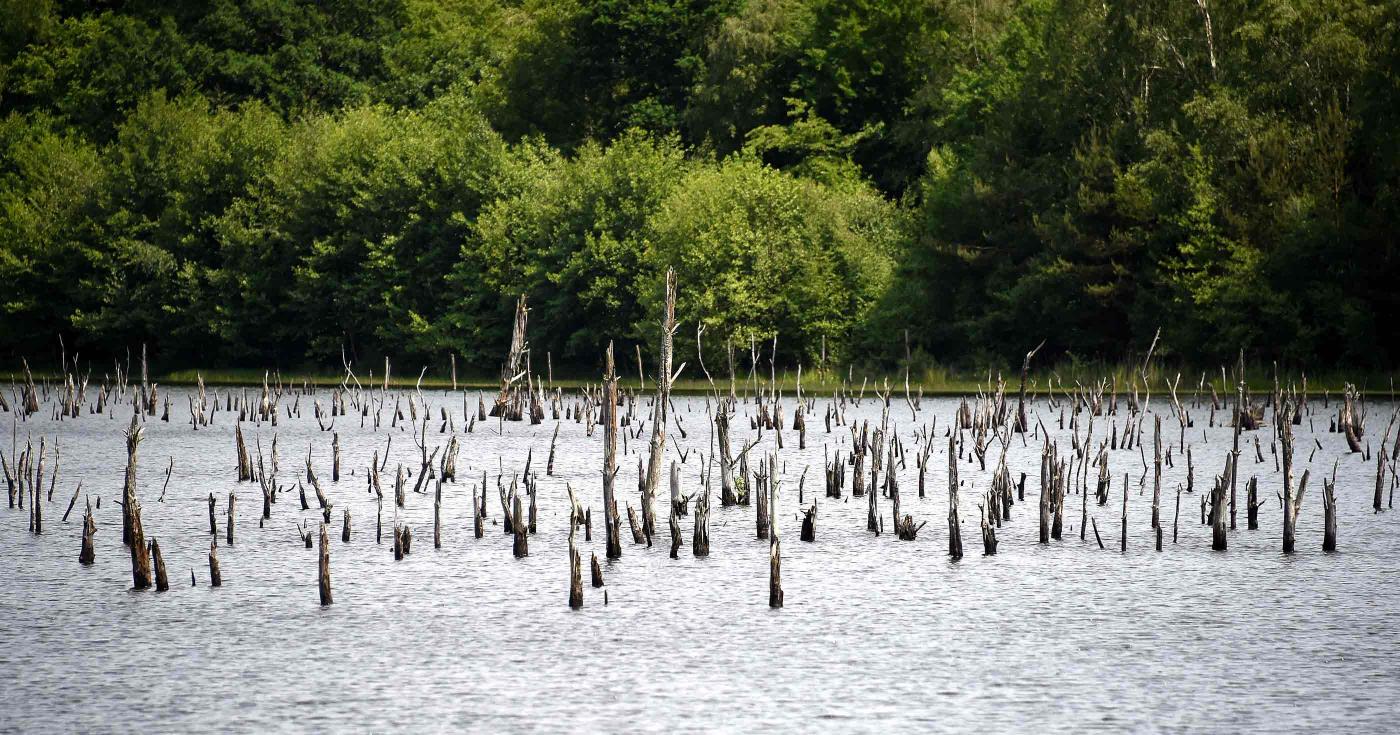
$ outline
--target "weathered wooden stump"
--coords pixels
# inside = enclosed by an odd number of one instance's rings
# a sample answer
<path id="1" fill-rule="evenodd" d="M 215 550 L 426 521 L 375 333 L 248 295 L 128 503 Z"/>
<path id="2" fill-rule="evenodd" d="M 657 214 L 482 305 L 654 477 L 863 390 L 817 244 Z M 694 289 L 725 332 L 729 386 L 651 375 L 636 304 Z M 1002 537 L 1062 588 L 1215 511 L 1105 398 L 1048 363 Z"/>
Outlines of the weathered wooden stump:
<path id="1" fill-rule="evenodd" d="M 210 572 L 210 581 L 211 587 L 219 587 L 222 583 L 221 571 L 219 561 L 217 557 L 217 537 L 211 543 L 210 549 L 208 557 Z"/>
<path id="2" fill-rule="evenodd" d="M 591 555 L 591 583 L 592 587 L 597 588 L 604 586 L 604 579 L 600 564 L 595 553 Z"/>
<path id="3" fill-rule="evenodd" d="M 321 606 L 331 605 L 333 601 L 329 561 L 330 557 L 327 527 L 326 523 L 320 524 L 318 566 L 318 586 Z M 346 533 L 348 534 L 348 525 Z"/>
<path id="4" fill-rule="evenodd" d="M 152 538 L 150 542 L 150 553 L 154 564 L 156 588 L 158 592 L 168 591 L 169 587 L 165 564 L 161 552 L 159 545 L 156 539 Z"/>

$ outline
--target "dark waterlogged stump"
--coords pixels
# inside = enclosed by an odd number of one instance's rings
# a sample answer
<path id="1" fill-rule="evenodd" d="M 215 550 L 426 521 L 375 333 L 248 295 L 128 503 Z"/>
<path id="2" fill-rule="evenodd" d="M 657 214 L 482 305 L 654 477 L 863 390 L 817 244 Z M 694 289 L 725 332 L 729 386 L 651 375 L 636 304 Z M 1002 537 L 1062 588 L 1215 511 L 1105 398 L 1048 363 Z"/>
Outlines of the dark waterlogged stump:
<path id="1" fill-rule="evenodd" d="M 474 538 L 481 539 L 484 535 L 484 505 L 485 499 L 484 495 L 485 479 L 483 476 L 483 493 L 479 499 L 475 486 L 473 489 L 473 520 Z"/>
<path id="2" fill-rule="evenodd" d="M 1331 479 L 1324 478 L 1323 498 L 1324 518 L 1324 528 L 1323 549 L 1326 553 L 1336 551 L 1337 533 L 1337 526 L 1335 492 L 1335 482 L 1336 464 Z"/>
<path id="3" fill-rule="evenodd" d="M 123 511 L 127 520 L 134 589 L 148 589 L 152 583 L 152 569 L 150 555 L 144 536 L 140 505 L 136 495 L 136 480 L 137 450 L 142 437 L 142 431 L 137 419 L 134 415 L 130 427 L 126 433 L 128 459 L 125 477 Z"/>
<path id="4" fill-rule="evenodd" d="M 528 527 L 522 519 L 523 506 L 519 495 L 514 498 L 513 519 L 513 555 L 517 558 L 522 558 L 529 555 L 528 544 Z"/>
<path id="5" fill-rule="evenodd" d="M 569 608 L 577 610 L 583 606 L 583 594 L 580 556 L 575 543 L 576 519 L 571 519 L 569 539 L 570 582 L 569 595 Z"/>
<path id="6" fill-rule="evenodd" d="M 960 560 L 963 554 L 958 513 L 958 485 L 957 460 L 955 444 L 956 438 L 950 434 L 949 447 L 949 513 L 948 517 L 949 533 L 949 555 L 955 561 Z"/>
<path id="7" fill-rule="evenodd" d="M 235 510 L 236 495 L 231 491 L 228 498 L 227 513 L 226 536 L 226 542 L 229 547 L 234 546 Z"/>
<path id="8" fill-rule="evenodd" d="M 333 603 L 329 562 L 330 555 L 327 528 L 323 522 L 320 526 L 318 564 L 318 587 L 321 606 L 327 606 Z"/>
<path id="9" fill-rule="evenodd" d="M 811 506 L 802 510 L 803 517 L 800 532 L 800 540 L 806 542 L 815 542 L 815 525 L 817 514 L 817 504 L 814 502 Z"/>
<path id="10" fill-rule="evenodd" d="M 769 495 L 771 524 L 770 533 L 770 559 L 769 604 L 771 608 L 782 608 L 784 604 L 784 595 L 781 583 L 781 562 L 780 541 L 776 516 L 777 508 L 777 488 L 776 483 L 770 490 Z M 872 494 L 876 491 L 872 488 Z"/>
<path id="11" fill-rule="evenodd" d="M 600 564 L 595 552 L 591 556 L 591 583 L 592 587 L 597 588 L 605 586 L 604 579 Z"/>
<path id="12" fill-rule="evenodd" d="M 95 558 L 94 537 L 96 529 L 96 524 L 92 512 L 92 505 L 89 499 L 83 522 L 82 544 L 79 559 L 81 565 L 93 565 Z"/>
<path id="13" fill-rule="evenodd" d="M 169 590 L 169 585 L 165 565 L 158 542 L 153 538 L 150 542 L 150 553 L 154 564 L 156 588 L 158 592 L 163 592 Z"/>
<path id="14" fill-rule="evenodd" d="M 635 546 L 644 544 L 646 540 L 641 530 L 635 510 L 630 504 L 627 504 L 627 511 L 628 519 Z"/>
<path id="15" fill-rule="evenodd" d="M 615 495 L 615 481 L 618 470 L 616 460 L 618 421 L 617 413 L 618 397 L 618 388 L 612 343 L 610 341 L 605 356 L 605 368 L 603 398 L 601 409 L 604 431 L 603 501 L 605 514 L 606 556 L 610 559 L 619 559 L 622 554 L 620 539 L 620 522 Z"/>
<path id="16" fill-rule="evenodd" d="M 701 499 L 697 501 L 693 521 L 692 548 L 693 556 L 701 558 L 709 556 L 709 528 L 710 478 L 707 474 L 705 486 Z"/>
<path id="17" fill-rule="evenodd" d="M 669 517 L 669 527 L 671 539 L 670 556 L 672 559 L 678 558 L 678 551 L 682 542 L 682 536 L 678 516 L 676 511 L 676 507 L 673 503 Z"/>
<path id="18" fill-rule="evenodd" d="M 996 535 L 995 523 L 988 519 L 993 517 L 994 511 L 990 510 L 990 498 L 986 506 L 979 506 L 979 514 L 981 517 L 981 528 L 984 545 L 984 556 L 996 555 L 997 551 L 998 541 Z"/>
<path id="19" fill-rule="evenodd" d="M 217 537 L 211 543 L 208 559 L 210 571 L 210 581 L 211 587 L 218 587 L 222 585 L 222 580 L 220 566 L 217 556 Z"/>

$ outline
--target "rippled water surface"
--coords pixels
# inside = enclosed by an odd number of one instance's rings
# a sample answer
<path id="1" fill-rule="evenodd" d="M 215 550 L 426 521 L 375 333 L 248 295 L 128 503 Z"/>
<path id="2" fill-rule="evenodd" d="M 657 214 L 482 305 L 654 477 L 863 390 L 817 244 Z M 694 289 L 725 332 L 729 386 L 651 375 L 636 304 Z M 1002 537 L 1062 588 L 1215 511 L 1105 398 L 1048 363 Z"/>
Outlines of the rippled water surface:
<path id="1" fill-rule="evenodd" d="M 790 427 L 782 432 L 780 512 L 784 609 L 768 608 L 768 542 L 755 538 L 755 507 L 722 508 L 714 489 L 709 558 L 689 554 L 690 516 L 679 560 L 670 560 L 665 539 L 654 548 L 634 546 L 623 521 L 624 557 L 604 564 L 605 589 L 587 586 L 588 554 L 603 556 L 601 495 L 602 433 L 562 420 L 553 477 L 542 475 L 556 421 L 464 425 L 464 407 L 476 412 L 477 394 L 430 393 L 429 448 L 446 444 L 439 411 L 448 409 L 459 440 L 458 481 L 444 486 L 442 549 L 432 548 L 432 495 L 412 495 L 397 517 L 414 531 L 413 553 L 400 562 L 375 537 L 375 499 L 365 486 L 371 454 L 389 447 L 386 493 L 398 463 L 416 471 L 419 456 L 406 421 L 361 426 L 358 414 L 336 419 L 344 463 L 341 480 L 331 483 L 331 436 L 312 419 L 311 402 L 328 396 L 285 397 L 277 427 L 243 422 L 244 434 L 268 455 L 275 434 L 283 493 L 263 528 L 258 485 L 235 482 L 234 413 L 219 411 L 212 426 L 191 431 L 185 389 L 171 389 L 171 421 L 146 420 L 138 473 L 146 534 L 160 541 L 171 578 L 170 592 L 133 591 L 119 508 L 130 406 L 59 422 L 47 417 L 53 404 L 26 422 L 2 412 L 4 451 L 43 436 L 60 449 L 56 487 L 39 537 L 27 531 L 27 511 L 0 508 L 0 731 L 803 731 L 1395 731 L 1400 674 L 1400 514 L 1371 512 L 1377 462 L 1347 452 L 1343 437 L 1327 431 L 1330 410 L 1315 399 L 1297 434 L 1297 475 L 1311 468 L 1294 555 L 1280 553 L 1279 475 L 1266 430 L 1247 434 L 1240 481 L 1257 474 L 1264 499 L 1259 531 L 1231 531 L 1227 553 L 1210 551 L 1210 528 L 1200 525 L 1200 491 L 1222 469 L 1232 429 L 1208 426 L 1209 406 L 1192 408 L 1196 493 L 1181 498 L 1178 543 L 1171 541 L 1177 487 L 1187 476 L 1175 419 L 1163 398 L 1153 397 L 1173 459 L 1163 478 L 1164 551 L 1153 550 L 1150 472 L 1145 491 L 1138 484 L 1151 457 L 1150 417 L 1141 449 L 1111 451 L 1112 503 L 1087 506 L 1108 548 L 1080 538 L 1081 495 L 1068 498 L 1063 541 L 1037 544 L 1040 451 L 1035 434 L 1011 439 L 1008 467 L 1031 476 L 993 557 L 982 556 L 976 506 L 1001 450 L 994 441 L 985 472 L 970 457 L 961 462 L 964 559 L 948 558 L 946 437 L 958 399 L 924 399 L 917 417 L 897 398 L 889 415 L 908 457 L 898 473 L 905 512 L 929 523 L 912 543 L 866 531 L 866 499 L 820 500 L 816 543 L 798 541 L 798 479 L 808 503 L 822 492 L 823 452 L 850 449 L 850 430 L 822 422 L 830 398 L 816 399 L 804 451 Z M 316 552 L 303 547 L 296 526 L 319 521 L 319 510 L 301 510 L 295 489 L 308 449 L 335 510 L 331 554 L 335 605 L 318 605 Z M 539 520 L 528 558 L 514 559 L 502 526 L 495 477 L 521 472 L 531 451 L 539 482 Z M 703 397 L 674 399 L 685 439 L 674 430 L 666 461 L 680 460 L 685 492 L 696 491 L 711 436 Z M 566 481 L 594 512 L 594 541 L 579 540 L 585 567 L 585 607 L 568 609 Z M 220 524 L 229 491 L 238 493 L 235 545 L 220 544 L 223 587 L 208 586 L 208 493 L 218 496 Z M 66 522 L 60 520 L 77 483 L 100 508 L 95 566 L 78 565 L 83 499 Z M 1322 553 L 1321 477 L 1338 457 L 1339 552 Z M 620 457 L 619 502 L 637 504 L 637 461 L 650 427 Z M 490 479 L 486 538 L 472 538 L 471 492 L 484 470 Z M 934 441 L 925 499 L 917 498 L 916 432 L 931 425 Z M 1070 422 L 1042 399 L 1031 412 L 1068 453 Z M 1128 553 L 1117 550 L 1123 473 L 1129 473 Z M 1370 404 L 1367 440 L 1378 445 L 1393 406 Z M 880 404 L 869 398 L 846 409 L 846 421 L 881 421 Z M 740 403 L 733 443 L 750 442 L 753 404 Z M 1093 445 L 1127 417 L 1096 418 Z M 340 508 L 352 511 L 353 540 L 340 542 Z M 765 431 L 755 452 L 776 450 L 773 431 Z"/>

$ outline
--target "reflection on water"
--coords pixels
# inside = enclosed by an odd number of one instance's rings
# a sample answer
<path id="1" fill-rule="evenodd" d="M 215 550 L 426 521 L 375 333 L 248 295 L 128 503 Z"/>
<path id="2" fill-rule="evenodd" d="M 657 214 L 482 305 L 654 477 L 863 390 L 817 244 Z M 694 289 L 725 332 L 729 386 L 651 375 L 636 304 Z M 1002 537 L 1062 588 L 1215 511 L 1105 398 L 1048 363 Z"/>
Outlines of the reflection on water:
<path id="1" fill-rule="evenodd" d="M 561 423 L 554 477 L 539 477 L 539 526 L 528 558 L 516 560 L 501 526 L 495 476 L 522 471 L 529 451 L 541 473 L 556 422 L 463 425 L 463 396 L 433 392 L 428 445 L 446 444 L 438 410 L 452 411 L 461 446 L 457 483 L 444 486 L 443 548 L 432 548 L 432 495 L 411 495 L 397 518 L 414 529 L 414 553 L 399 563 L 374 537 L 375 502 L 365 479 L 371 454 L 390 443 L 386 494 L 397 463 L 416 470 L 419 455 L 406 424 L 360 427 L 358 414 L 337 419 L 344 464 L 340 483 L 330 483 L 331 433 L 320 431 L 304 397 L 300 417 L 243 429 L 266 452 L 277 435 L 282 496 L 262 529 L 257 484 L 237 484 L 232 413 L 192 432 L 184 390 L 172 390 L 172 422 L 147 421 L 138 474 L 147 536 L 159 539 L 171 577 L 170 593 L 133 592 L 119 509 L 129 408 L 57 422 L 39 416 L 5 427 L 4 442 L 59 438 L 59 478 L 42 537 L 28 534 L 25 511 L 0 509 L 0 678 L 0 731 L 526 730 L 639 731 L 744 730 L 1222 731 L 1345 728 L 1375 732 L 1395 727 L 1392 698 L 1400 681 L 1400 516 L 1370 510 L 1376 465 L 1346 451 L 1319 402 L 1297 431 L 1297 474 L 1312 469 L 1293 556 L 1280 554 L 1281 516 L 1275 494 L 1281 486 L 1265 429 L 1259 463 L 1249 436 L 1240 482 L 1257 474 L 1263 506 L 1259 531 L 1232 531 L 1225 554 L 1210 551 L 1210 528 L 1200 525 L 1200 491 L 1223 466 L 1232 430 L 1206 427 L 1205 406 L 1187 435 L 1195 460 L 1197 493 L 1181 498 L 1179 543 L 1170 542 L 1176 490 L 1187 474 L 1179 446 L 1164 473 L 1165 550 L 1152 550 L 1151 489 L 1136 486 L 1151 458 L 1150 418 L 1141 449 L 1112 451 L 1113 502 L 1088 506 L 1109 550 L 1079 539 L 1080 495 L 1068 498 L 1063 541 L 1038 545 L 1036 518 L 1040 453 L 1034 436 L 1013 438 L 1007 459 L 1013 476 L 1030 475 L 995 557 L 982 557 L 975 503 L 996 464 L 961 463 L 965 559 L 947 559 L 946 433 L 958 401 L 925 399 L 916 421 L 904 405 L 890 411 L 908 458 L 899 474 L 904 511 L 929 523 L 913 543 L 867 533 L 864 499 L 821 500 L 815 545 L 797 541 L 797 489 L 804 470 L 807 501 L 822 492 L 823 450 L 850 449 L 848 429 L 823 429 L 827 399 L 818 399 L 804 452 L 789 427 L 781 452 L 784 610 L 767 608 L 767 542 L 754 538 L 754 507 L 721 508 L 714 488 L 709 559 L 689 555 L 690 517 L 680 559 L 669 560 L 665 540 L 652 549 L 634 546 L 623 522 L 624 558 L 604 565 L 607 596 L 585 584 L 585 608 L 568 610 L 566 481 L 595 512 L 593 542 L 579 540 L 582 556 L 602 555 L 601 435 L 569 420 Z M 335 510 L 331 553 L 335 606 L 318 606 L 316 553 L 300 544 L 298 524 L 318 522 L 319 510 L 301 511 L 294 487 L 308 447 Z M 684 485 L 694 491 L 710 442 L 704 398 L 678 396 Z M 208 493 L 219 498 L 220 521 L 228 492 L 239 493 L 235 546 L 219 545 L 224 587 L 207 586 Z M 100 509 L 96 565 L 79 566 L 82 499 L 66 523 L 59 520 L 78 481 Z M 1321 553 L 1321 477 L 1338 457 L 1339 553 Z M 928 498 L 916 498 L 915 433 L 937 416 Z M 645 434 L 619 460 L 619 505 L 636 504 L 637 453 L 647 451 Z M 472 538 L 471 489 L 485 469 L 490 479 L 486 538 Z M 1128 553 L 1117 552 L 1123 473 L 1131 475 Z M 1071 433 L 1042 401 L 1033 409 L 1066 452 Z M 1371 404 L 1370 435 L 1377 442 L 1393 407 Z M 848 407 L 847 420 L 881 420 L 877 403 Z M 340 507 L 352 510 L 353 541 L 339 542 Z M 750 404 L 741 404 L 734 444 L 749 436 Z M 1163 444 L 1177 443 L 1176 420 L 1163 418 Z M 157 501 L 170 457 L 175 464 L 164 503 Z M 756 451 L 774 449 L 772 431 Z"/>

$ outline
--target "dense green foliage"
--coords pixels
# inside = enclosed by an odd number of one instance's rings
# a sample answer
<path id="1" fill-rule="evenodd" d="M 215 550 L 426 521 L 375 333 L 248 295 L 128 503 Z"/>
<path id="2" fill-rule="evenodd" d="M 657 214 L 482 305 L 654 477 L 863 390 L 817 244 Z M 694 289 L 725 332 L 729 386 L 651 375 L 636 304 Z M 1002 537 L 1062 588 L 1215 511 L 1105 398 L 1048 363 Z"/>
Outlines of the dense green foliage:
<path id="1" fill-rule="evenodd" d="M 605 341 L 655 343 L 664 269 L 680 275 L 681 350 L 690 355 L 701 324 L 708 358 L 778 335 L 780 360 L 812 362 L 825 346 L 832 360 L 895 363 L 910 350 L 947 363 L 1009 362 L 1044 338 L 1047 359 L 1121 359 L 1163 329 L 1163 351 L 1204 363 L 1246 353 L 1296 364 L 1393 366 L 1400 357 L 1400 3 L 1359 0 L 1149 0 L 1127 4 L 1066 0 L 224 0 L 108 3 L 0 0 L 0 359 L 50 353 L 61 334 L 69 348 L 104 355 L 144 341 L 171 363 L 330 365 L 388 355 L 437 361 L 450 352 L 481 368 L 501 359 L 516 294 L 530 295 L 532 348 L 562 364 L 594 367 Z"/>

